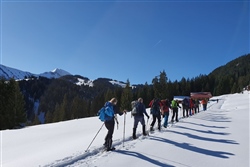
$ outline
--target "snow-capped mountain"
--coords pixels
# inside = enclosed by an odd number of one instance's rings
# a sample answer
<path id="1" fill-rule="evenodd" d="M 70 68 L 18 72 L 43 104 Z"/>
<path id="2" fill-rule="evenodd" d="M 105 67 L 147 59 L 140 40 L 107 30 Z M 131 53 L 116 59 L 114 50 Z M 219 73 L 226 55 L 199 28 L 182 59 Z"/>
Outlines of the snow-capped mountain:
<path id="1" fill-rule="evenodd" d="M 10 79 L 13 78 L 16 80 L 22 79 L 29 78 L 33 76 L 37 76 L 36 75 L 29 72 L 27 72 L 16 69 L 2 65 L 0 65 L 0 78 Z"/>
<path id="2" fill-rule="evenodd" d="M 67 75 L 73 75 L 68 72 L 64 70 L 56 68 L 57 69 L 55 69 L 51 71 L 40 74 L 39 76 L 42 76 L 48 78 L 57 78 Z"/>
<path id="3" fill-rule="evenodd" d="M 70 73 L 62 69 L 57 68 L 51 71 L 42 73 L 40 74 L 33 74 L 33 73 L 20 70 L 2 65 L 1 63 L 0 65 L 0 78 L 10 79 L 12 78 L 16 80 L 22 80 L 34 77 L 39 77 L 39 76 L 48 78 L 50 79 L 55 78 L 59 78 L 65 76 L 66 76 L 65 80 L 66 79 L 79 86 L 83 85 L 87 86 L 92 87 L 96 84 L 93 83 L 105 84 L 108 83 L 114 86 L 125 88 L 126 84 L 124 82 L 106 78 L 100 78 L 93 80 L 88 79 L 88 78 L 77 75 L 73 75 Z M 133 88 L 136 86 L 132 86 Z"/>
<path id="4" fill-rule="evenodd" d="M 10 79 L 13 78 L 16 80 L 22 80 L 27 78 L 36 77 L 43 76 L 41 77 L 52 78 L 58 78 L 67 75 L 71 75 L 70 73 L 64 70 L 60 69 L 57 68 L 51 71 L 42 73 L 43 74 L 35 74 L 28 72 L 24 71 L 9 67 L 5 66 L 1 64 L 0 67 L 0 78 Z"/>

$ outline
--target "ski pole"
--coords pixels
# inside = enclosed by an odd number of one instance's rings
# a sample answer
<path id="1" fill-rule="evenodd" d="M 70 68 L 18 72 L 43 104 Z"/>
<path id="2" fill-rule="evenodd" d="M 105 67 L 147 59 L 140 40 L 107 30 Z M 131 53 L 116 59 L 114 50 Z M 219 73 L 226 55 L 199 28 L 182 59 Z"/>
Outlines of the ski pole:
<path id="1" fill-rule="evenodd" d="M 149 118 L 147 118 L 146 130 L 147 129 L 148 129 Z M 147 135 L 149 136 L 149 131 L 147 131 Z"/>
<path id="2" fill-rule="evenodd" d="M 150 124 L 150 123 L 149 120 L 150 122 L 153 118 L 153 116 L 150 116 L 150 117 L 151 118 L 146 121 Z M 148 136 L 150 131 L 150 126 L 149 124 L 148 129 Z"/>
<path id="3" fill-rule="evenodd" d="M 126 114 L 124 114 L 124 124 L 123 137 L 123 148 L 124 146 L 125 136 L 125 132 L 126 118 Z"/>
<path id="4" fill-rule="evenodd" d="M 101 127 L 98 131 L 93 139 L 85 151 L 86 153 L 89 149 L 89 148 L 92 144 L 95 139 L 101 130 L 105 123 L 103 123 Z"/>
<path id="5" fill-rule="evenodd" d="M 117 124 L 117 131 L 119 128 L 119 124 L 118 119 L 116 114 L 114 118 Z"/>

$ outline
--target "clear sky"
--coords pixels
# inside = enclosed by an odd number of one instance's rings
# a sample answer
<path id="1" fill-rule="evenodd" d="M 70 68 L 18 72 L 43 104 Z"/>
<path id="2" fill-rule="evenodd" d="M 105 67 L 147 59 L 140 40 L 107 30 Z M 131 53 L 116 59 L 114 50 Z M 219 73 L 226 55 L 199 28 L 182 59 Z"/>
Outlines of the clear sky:
<path id="1" fill-rule="evenodd" d="M 78 74 L 91 79 L 102 77 L 110 78 L 122 81 L 130 80 L 131 84 L 138 84 L 151 83 L 152 79 L 165 70 L 170 81 L 179 80 L 183 77 L 190 78 L 203 74 L 208 74 L 218 67 L 242 55 L 249 53 L 249 25 L 250 5 L 249 1 L 228 1 L 224 0 L 208 1 L 197 0 L 189 1 L 152 1 L 129 1 L 112 1 L 56 0 L 50 1 L 24 0 L 1 0 L 1 64 L 37 74 L 57 68 L 61 68 L 73 74 Z"/>

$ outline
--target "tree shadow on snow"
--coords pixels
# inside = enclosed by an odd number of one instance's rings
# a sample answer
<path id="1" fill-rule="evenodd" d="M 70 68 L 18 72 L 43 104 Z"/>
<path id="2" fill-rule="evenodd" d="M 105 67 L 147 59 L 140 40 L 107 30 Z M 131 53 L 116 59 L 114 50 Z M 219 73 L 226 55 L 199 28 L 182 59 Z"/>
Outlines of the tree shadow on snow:
<path id="1" fill-rule="evenodd" d="M 198 126 L 207 127 L 205 128 L 210 128 L 223 129 L 227 128 L 229 127 L 217 126 L 213 126 L 201 124 L 199 124 L 191 122 L 182 121 L 181 123 L 185 123 L 194 125 Z"/>
<path id="2" fill-rule="evenodd" d="M 169 132 L 175 133 L 180 135 L 184 135 L 190 138 L 196 139 L 199 140 L 207 141 L 212 142 L 217 142 L 225 144 L 240 144 L 238 143 L 237 142 L 233 140 L 219 139 L 210 138 L 204 137 L 199 136 L 188 133 L 184 133 L 170 130 Z"/>
<path id="3" fill-rule="evenodd" d="M 215 151 L 206 149 L 193 146 L 188 143 L 180 143 L 163 138 L 154 136 L 149 139 L 153 140 L 166 143 L 171 144 L 180 148 L 184 149 L 198 153 L 210 156 L 221 158 L 229 158 L 230 155 L 235 155 L 235 154 L 227 152 L 219 151 Z"/>
<path id="4" fill-rule="evenodd" d="M 120 150 L 116 150 L 115 152 L 129 156 L 131 156 L 147 161 L 151 163 L 156 166 L 165 167 L 174 167 L 174 166 L 163 163 L 148 157 L 149 156 L 146 156 L 140 153 L 131 151 Z"/>
<path id="5" fill-rule="evenodd" d="M 175 125 L 175 128 L 179 128 L 187 130 L 190 130 L 202 133 L 210 134 L 219 135 L 229 135 L 230 133 L 219 132 L 215 132 L 210 130 L 207 131 L 195 129 L 181 126 L 177 125 L 176 127 Z"/>

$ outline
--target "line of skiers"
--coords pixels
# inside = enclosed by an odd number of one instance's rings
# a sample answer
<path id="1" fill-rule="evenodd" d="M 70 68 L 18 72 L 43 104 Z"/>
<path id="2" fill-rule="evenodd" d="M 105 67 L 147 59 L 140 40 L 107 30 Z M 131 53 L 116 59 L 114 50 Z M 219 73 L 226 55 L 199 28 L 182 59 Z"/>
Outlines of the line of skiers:
<path id="1" fill-rule="evenodd" d="M 198 99 L 195 100 L 190 98 L 191 99 L 185 98 L 184 98 L 182 102 L 183 114 L 184 119 L 185 117 L 189 117 L 191 115 L 195 115 L 193 114 L 199 113 L 199 111 L 200 103 Z M 186 111 L 186 115 L 185 113 Z"/>
<path id="2" fill-rule="evenodd" d="M 161 130 L 161 119 L 163 116 L 163 128 L 167 128 L 168 124 L 168 120 L 170 111 L 171 109 L 173 113 L 171 120 L 171 122 L 178 121 L 178 108 L 181 108 L 179 104 L 178 100 L 173 99 L 171 102 L 167 99 L 161 100 L 155 97 L 149 104 L 150 109 L 150 113 L 152 116 L 152 121 L 150 125 L 150 131 L 154 131 L 154 126 L 157 119 L 158 125 L 158 130 Z M 106 129 L 107 127 L 108 132 L 106 136 L 104 145 L 108 152 L 115 149 L 112 145 L 112 139 L 115 125 L 115 121 L 117 121 L 116 115 L 119 114 L 120 116 L 127 113 L 127 110 L 119 111 L 117 106 L 117 99 L 113 97 L 110 101 L 106 102 L 103 108 L 99 112 L 99 118 L 104 122 Z M 144 118 L 144 114 L 149 121 L 149 116 L 146 111 L 146 108 L 141 97 L 137 100 L 132 102 L 131 101 L 132 109 L 131 113 L 134 119 L 133 131 L 132 138 L 136 140 L 136 133 L 137 127 L 140 121 L 142 128 L 142 133 L 145 137 L 147 134 L 146 127 L 146 123 Z M 200 104 L 199 100 L 195 100 L 186 98 L 182 101 L 183 117 L 188 117 L 198 112 L 199 112 L 199 108 Z M 207 110 L 206 109 L 207 100 L 202 100 L 203 110 Z M 100 112 L 103 111 L 103 113 Z"/>

